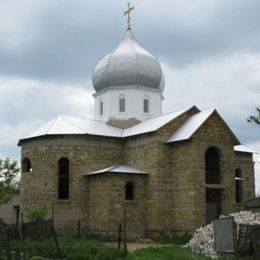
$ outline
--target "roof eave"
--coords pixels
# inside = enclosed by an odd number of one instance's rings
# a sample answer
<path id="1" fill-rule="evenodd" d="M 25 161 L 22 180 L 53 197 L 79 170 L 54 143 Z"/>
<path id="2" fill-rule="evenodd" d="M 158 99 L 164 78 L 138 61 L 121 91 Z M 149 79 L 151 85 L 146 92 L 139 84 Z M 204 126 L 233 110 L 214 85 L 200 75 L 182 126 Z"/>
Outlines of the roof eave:
<path id="1" fill-rule="evenodd" d="M 122 137 L 120 136 L 116 136 L 100 135 L 96 134 L 80 133 L 74 133 L 70 134 L 48 134 L 31 137 L 25 138 L 19 140 L 17 145 L 19 146 L 23 146 L 21 145 L 26 142 L 43 138 L 49 137 L 53 137 L 70 136 L 95 136 L 109 138 L 118 139 L 122 139 Z"/>
<path id="2" fill-rule="evenodd" d="M 144 176 L 148 176 L 151 174 L 147 173 L 137 173 L 127 172 L 129 173 L 125 172 L 119 172 L 108 171 L 104 172 L 94 173 L 86 174 L 82 174 L 83 177 L 88 177 L 101 175 L 106 174 L 112 174 L 125 175 L 129 175 Z"/>

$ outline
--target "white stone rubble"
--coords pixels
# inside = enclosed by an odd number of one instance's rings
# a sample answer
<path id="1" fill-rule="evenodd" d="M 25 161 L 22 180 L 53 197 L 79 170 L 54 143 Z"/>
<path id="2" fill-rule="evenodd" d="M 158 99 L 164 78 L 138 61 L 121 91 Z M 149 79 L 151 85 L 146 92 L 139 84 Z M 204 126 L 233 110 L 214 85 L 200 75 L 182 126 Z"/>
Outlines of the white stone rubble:
<path id="1" fill-rule="evenodd" d="M 217 253 L 214 249 L 214 235 L 213 222 L 205 226 L 200 228 L 195 231 L 192 238 L 188 243 L 186 246 L 190 248 L 193 252 L 200 253 L 207 255 L 213 258 L 217 257 Z M 234 213 L 233 213 L 228 216 L 233 216 L 236 223 L 239 224 L 256 225 L 260 225 L 260 213 L 253 213 L 249 211 L 240 211 L 242 212 Z M 220 217 L 224 217 L 226 216 L 222 216 Z"/>

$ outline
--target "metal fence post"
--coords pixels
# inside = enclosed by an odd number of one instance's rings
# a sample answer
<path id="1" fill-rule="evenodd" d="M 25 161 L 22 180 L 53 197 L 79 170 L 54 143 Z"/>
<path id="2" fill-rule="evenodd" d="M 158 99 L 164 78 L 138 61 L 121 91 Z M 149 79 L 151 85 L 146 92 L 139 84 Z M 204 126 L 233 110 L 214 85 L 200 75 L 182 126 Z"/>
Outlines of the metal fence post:
<path id="1" fill-rule="evenodd" d="M 124 252 L 126 256 L 127 253 L 127 234 L 126 230 L 127 224 L 126 209 L 124 211 L 124 225 L 123 232 L 124 246 Z"/>
<path id="2" fill-rule="evenodd" d="M 78 220 L 77 227 L 78 234 L 78 238 L 82 237 L 81 236 L 81 222 L 82 221 Z"/>
<path id="3" fill-rule="evenodd" d="M 118 249 L 120 252 L 121 246 L 121 236 L 122 230 L 122 226 L 120 223 L 118 233 Z"/>

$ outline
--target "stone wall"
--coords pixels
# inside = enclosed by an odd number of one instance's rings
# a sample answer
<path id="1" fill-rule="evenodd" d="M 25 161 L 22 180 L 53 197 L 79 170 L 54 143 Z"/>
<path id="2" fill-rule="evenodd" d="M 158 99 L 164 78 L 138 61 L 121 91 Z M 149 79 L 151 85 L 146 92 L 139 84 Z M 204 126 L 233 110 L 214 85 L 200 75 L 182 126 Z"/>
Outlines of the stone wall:
<path id="1" fill-rule="evenodd" d="M 147 172 L 151 173 L 148 179 L 147 192 L 147 232 L 148 236 L 156 236 L 163 230 L 172 229 L 173 225 L 173 219 L 172 214 L 173 202 L 172 197 L 174 182 L 173 176 L 171 172 L 172 164 L 170 147 L 164 143 L 184 122 L 190 116 L 198 112 L 198 108 L 194 107 L 162 127 L 155 132 L 129 138 L 125 141 L 124 150 L 124 161 L 135 167 Z"/>
<path id="2" fill-rule="evenodd" d="M 98 137 L 83 135 L 43 137 L 24 142 L 22 146 L 22 159 L 27 157 L 31 160 L 32 171 L 23 173 L 21 185 L 22 209 L 24 213 L 30 208 L 46 205 L 48 209 L 47 219 L 54 215 L 55 227 L 61 232 L 76 232 L 77 221 L 81 219 L 82 229 L 108 233 L 114 235 L 119 225 L 122 221 L 124 211 L 126 208 L 129 234 L 134 237 L 151 236 L 157 236 L 161 231 L 169 229 L 177 231 L 192 231 L 198 227 L 205 224 L 206 212 L 205 153 L 209 147 L 215 147 L 219 152 L 220 158 L 221 183 L 223 187 L 221 198 L 221 210 L 224 214 L 242 209 L 242 204 L 235 203 L 235 169 L 240 168 L 243 174 L 243 201 L 250 199 L 254 196 L 254 182 L 252 156 L 247 154 L 234 152 L 233 148 L 238 142 L 232 133 L 217 113 L 213 114 L 188 141 L 170 144 L 164 143 L 187 119 L 198 111 L 196 106 L 154 132 L 131 137 L 125 139 Z M 62 157 L 67 157 L 70 162 L 70 198 L 66 200 L 58 200 L 58 160 Z M 93 176 L 81 176 L 87 173 L 122 163 L 127 164 L 150 174 L 146 176 L 141 176 L 125 174 L 104 174 Z M 133 182 L 135 189 L 135 199 L 131 201 L 125 201 L 125 185 L 128 181 Z"/>
<path id="3" fill-rule="evenodd" d="M 70 230 L 75 228 L 78 220 L 82 220 L 85 229 L 87 225 L 88 199 L 88 190 L 86 189 L 87 181 L 82 175 L 89 172 L 111 166 L 121 161 L 121 142 L 112 138 L 108 139 L 100 137 L 82 136 L 63 136 L 59 137 L 49 137 L 24 143 L 22 147 L 22 159 L 26 157 L 30 159 L 33 171 L 22 173 L 21 184 L 21 198 L 22 210 L 26 217 L 26 211 L 30 208 L 38 207 L 42 205 L 47 205 L 48 211 L 47 218 L 51 218 L 52 214 L 52 206 L 54 202 L 54 213 L 55 226 L 59 231 Z M 70 195 L 68 200 L 58 200 L 58 160 L 62 157 L 67 157 L 70 162 Z"/>
<path id="4" fill-rule="evenodd" d="M 244 201 L 254 197 L 254 176 L 252 156 L 241 155 L 244 160 L 239 159 L 234 151 L 233 146 L 238 143 L 230 131 L 215 112 L 193 136 L 191 140 L 177 143 L 171 144 L 172 168 L 174 190 L 173 191 L 173 228 L 177 231 L 191 231 L 201 226 L 206 224 L 206 191 L 205 168 L 205 153 L 209 147 L 214 147 L 219 151 L 220 157 L 220 165 L 221 183 L 223 186 L 221 198 L 221 212 L 225 214 L 237 211 L 243 209 L 243 204 L 237 204 L 235 201 L 235 170 L 240 167 L 244 173 L 245 179 L 243 188 L 244 190 Z"/>
<path id="5" fill-rule="evenodd" d="M 254 164 L 251 162 L 253 161 L 252 154 L 249 153 L 235 152 L 235 166 L 236 166 L 235 170 L 240 169 L 242 174 L 243 182 L 242 180 L 243 184 L 242 190 L 243 189 L 242 203 L 236 203 L 234 204 L 234 208 L 238 209 L 242 207 L 246 201 L 247 201 L 254 198 L 255 196 L 255 183 L 254 168 Z M 233 185 L 234 185 L 235 188 L 235 182 Z M 235 171 L 234 174 L 235 176 Z"/>
<path id="6" fill-rule="evenodd" d="M 9 201 L 5 204 L 0 205 L 0 220 L 2 219 L 3 222 L 7 224 L 16 224 L 19 219 L 17 219 L 17 210 L 19 215 L 20 199 L 20 194 L 14 194 L 10 201 Z"/>
<path id="7" fill-rule="evenodd" d="M 146 218 L 146 212 L 147 208 L 146 203 L 146 195 L 147 175 L 117 174 L 106 173 L 104 174 L 85 177 L 88 179 L 89 189 L 89 229 L 98 232 L 102 231 L 110 234 L 116 236 L 120 224 L 124 224 L 124 210 L 126 210 L 126 218 L 127 222 L 128 238 L 145 237 L 147 219 Z M 130 182 L 134 187 L 134 196 L 133 200 L 125 200 L 125 185 Z"/>

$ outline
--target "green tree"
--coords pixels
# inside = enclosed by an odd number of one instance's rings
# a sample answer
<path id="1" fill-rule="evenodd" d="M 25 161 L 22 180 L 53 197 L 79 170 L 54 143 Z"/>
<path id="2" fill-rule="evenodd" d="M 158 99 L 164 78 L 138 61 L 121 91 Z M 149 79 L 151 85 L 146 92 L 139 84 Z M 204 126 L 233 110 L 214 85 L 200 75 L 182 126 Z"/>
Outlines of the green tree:
<path id="1" fill-rule="evenodd" d="M 17 184 L 15 180 L 16 177 L 20 170 L 19 166 L 17 161 L 13 161 L 11 160 L 7 157 L 6 159 L 0 159 L 0 204 L 6 203 L 7 202 L 11 199 Z"/>
<path id="2" fill-rule="evenodd" d="M 257 107 L 256 110 L 257 114 L 256 112 L 256 115 L 252 115 L 248 117 L 247 121 L 256 125 L 260 125 L 260 107 Z"/>

